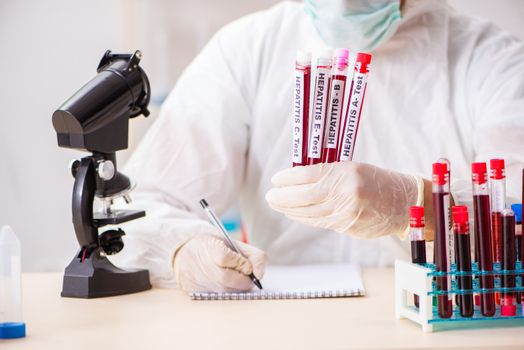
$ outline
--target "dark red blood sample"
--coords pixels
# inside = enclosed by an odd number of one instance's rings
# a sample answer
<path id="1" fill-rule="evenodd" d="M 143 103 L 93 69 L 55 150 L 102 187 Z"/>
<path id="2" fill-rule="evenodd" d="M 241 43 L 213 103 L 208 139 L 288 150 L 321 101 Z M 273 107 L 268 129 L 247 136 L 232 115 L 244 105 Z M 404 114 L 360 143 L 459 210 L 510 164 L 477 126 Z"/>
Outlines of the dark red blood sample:
<path id="1" fill-rule="evenodd" d="M 426 244 L 425 240 L 419 240 L 415 241 L 411 241 L 411 250 L 412 262 L 414 263 L 421 264 L 425 264 L 426 262 Z M 419 307 L 419 298 L 416 294 L 414 297 L 414 303 L 416 307 Z"/>
<path id="2" fill-rule="evenodd" d="M 448 227 L 446 223 L 446 216 L 448 215 L 447 200 L 445 204 L 444 197 L 449 195 L 449 193 L 433 193 L 433 203 L 435 226 L 435 262 L 437 272 L 448 272 L 448 261 L 447 256 L 448 252 L 447 241 L 447 237 Z M 452 315 L 452 300 L 448 294 L 446 294 L 437 296 L 438 309 L 438 313 L 441 318 L 450 318 Z M 437 290 L 442 291 L 448 291 L 452 287 L 448 285 L 448 276 L 436 277 Z"/>
<path id="3" fill-rule="evenodd" d="M 454 236 L 455 242 L 455 248 L 458 252 L 457 257 L 457 266 L 459 271 L 464 272 L 471 272 L 471 263 L 470 238 L 468 234 L 458 233 L 456 231 Z M 462 317 L 473 317 L 473 294 L 460 294 L 459 299 L 460 313 Z M 473 285 L 472 282 L 472 276 L 460 276 L 458 279 L 458 285 L 461 290 L 472 290 Z"/>
<path id="4" fill-rule="evenodd" d="M 491 225 L 490 204 L 489 195 L 473 195 L 474 203 L 474 211 L 476 227 L 476 232 L 477 236 L 475 238 L 478 242 L 478 249 L 479 255 L 478 259 L 479 263 L 479 270 L 486 272 L 493 272 L 493 263 L 491 237 Z M 480 297 L 481 301 L 481 313 L 485 316 L 493 316 L 495 313 L 495 299 L 493 293 L 482 293 Z M 494 289 L 494 275 L 480 275 L 480 287 L 484 289 Z"/>
<path id="5" fill-rule="evenodd" d="M 501 262 L 501 246 L 502 224 L 502 218 L 500 212 L 492 212 L 491 222 L 492 244 L 492 250 L 493 258 L 494 262 Z"/>
<path id="6" fill-rule="evenodd" d="M 516 264 L 515 227 L 515 217 L 512 211 L 508 209 L 509 212 L 504 211 L 504 215 L 502 215 L 502 249 L 501 268 L 506 271 L 515 270 Z M 514 316 L 516 311 L 515 302 L 515 293 L 511 292 L 503 292 L 501 299 L 501 312 L 503 316 Z M 515 275 L 506 274 L 502 276 L 502 284 L 501 282 L 503 288 L 513 288 L 516 286 Z"/>

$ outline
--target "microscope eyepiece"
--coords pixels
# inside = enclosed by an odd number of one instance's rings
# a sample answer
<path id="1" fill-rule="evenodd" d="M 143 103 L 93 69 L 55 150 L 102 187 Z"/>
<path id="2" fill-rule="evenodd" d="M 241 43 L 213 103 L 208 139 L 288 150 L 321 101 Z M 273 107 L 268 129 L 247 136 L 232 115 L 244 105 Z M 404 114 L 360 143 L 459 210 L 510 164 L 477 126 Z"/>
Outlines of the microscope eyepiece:
<path id="1" fill-rule="evenodd" d="M 81 88 L 53 113 L 52 120 L 54 128 L 57 133 L 58 146 L 63 147 L 105 153 L 109 153 L 128 148 L 128 119 L 141 115 L 148 116 L 149 112 L 147 108 L 150 100 L 150 86 L 148 78 L 139 65 L 142 56 L 140 51 L 130 54 L 115 54 L 108 50 L 102 58 L 97 69 L 98 74 Z"/>

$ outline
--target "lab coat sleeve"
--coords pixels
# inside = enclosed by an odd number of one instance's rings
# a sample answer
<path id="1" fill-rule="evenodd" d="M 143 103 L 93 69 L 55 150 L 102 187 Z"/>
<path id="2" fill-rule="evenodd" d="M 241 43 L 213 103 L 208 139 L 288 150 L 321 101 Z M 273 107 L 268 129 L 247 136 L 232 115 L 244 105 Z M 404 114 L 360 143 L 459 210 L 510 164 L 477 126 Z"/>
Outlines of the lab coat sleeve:
<path id="1" fill-rule="evenodd" d="M 231 62 L 243 62 L 242 40 L 236 40 L 238 28 L 229 26 L 218 32 L 185 71 L 163 105 L 159 116 L 126 165 L 124 172 L 137 182 L 132 208 L 146 209 L 147 217 L 126 224 L 123 228 L 126 232 L 124 250 L 113 258 L 118 266 L 149 269 L 153 284 L 172 287 L 176 285 L 173 267 L 173 257 L 177 248 L 186 241 L 197 234 L 215 232 L 213 226 L 209 224 L 199 204 L 200 199 L 206 198 L 219 215 L 231 205 L 237 196 L 242 182 L 248 143 L 248 120 L 250 112 L 246 95 L 251 91 L 246 87 L 239 85 L 240 77 L 245 86 L 249 80 L 249 72 L 241 71 L 246 65 L 233 66 Z"/>
<path id="2" fill-rule="evenodd" d="M 507 188 L 507 204 L 521 202 L 521 188 L 522 170 L 524 163 L 524 44 L 519 40 L 504 32 L 492 25 L 488 25 L 479 35 L 479 42 L 472 58 L 469 76 L 471 99 L 473 115 L 475 161 L 488 161 L 493 158 L 504 158 L 506 162 Z"/>

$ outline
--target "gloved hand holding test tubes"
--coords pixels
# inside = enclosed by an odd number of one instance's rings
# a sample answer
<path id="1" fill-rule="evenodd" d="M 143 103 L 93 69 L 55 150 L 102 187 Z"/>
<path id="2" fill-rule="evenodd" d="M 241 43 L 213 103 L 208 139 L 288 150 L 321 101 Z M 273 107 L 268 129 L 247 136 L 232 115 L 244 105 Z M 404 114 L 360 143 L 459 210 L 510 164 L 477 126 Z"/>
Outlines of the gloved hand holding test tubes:
<path id="1" fill-rule="evenodd" d="M 271 180 L 273 187 L 265 196 L 270 207 L 291 219 L 311 226 L 365 238 L 370 238 L 392 234 L 406 238 L 409 228 L 405 221 L 406 206 L 421 205 L 424 194 L 424 180 L 418 176 L 400 173 L 368 164 L 352 162 L 362 111 L 371 60 L 371 54 L 357 53 L 353 70 L 348 70 L 350 50 L 340 47 L 333 51 L 325 50 L 314 55 L 299 51 L 296 58 L 293 95 L 292 166 L 275 174 Z"/>

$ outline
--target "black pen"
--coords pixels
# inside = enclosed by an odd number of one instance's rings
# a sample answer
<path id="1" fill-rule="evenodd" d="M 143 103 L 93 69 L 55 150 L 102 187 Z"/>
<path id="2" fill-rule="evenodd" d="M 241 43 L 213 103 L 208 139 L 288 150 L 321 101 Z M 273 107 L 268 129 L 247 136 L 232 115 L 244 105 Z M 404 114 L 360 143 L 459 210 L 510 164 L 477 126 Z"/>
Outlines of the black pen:
<path id="1" fill-rule="evenodd" d="M 200 203 L 207 214 L 211 222 L 220 229 L 222 233 L 226 240 L 226 245 L 231 249 L 237 253 L 243 255 L 242 253 L 233 240 L 229 236 L 225 228 L 220 220 L 208 205 L 205 199 L 201 199 Z M 252 273 L 248 276 L 256 286 L 261 290 L 263 289 L 261 284 L 257 277 Z"/>

